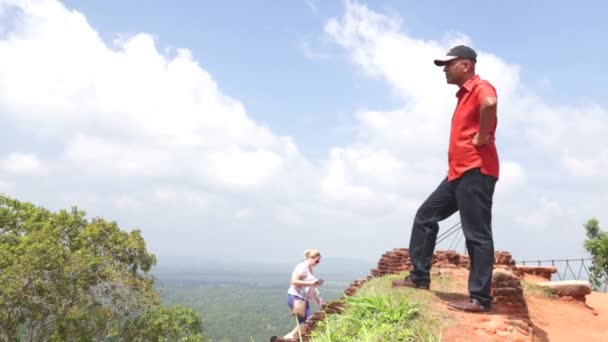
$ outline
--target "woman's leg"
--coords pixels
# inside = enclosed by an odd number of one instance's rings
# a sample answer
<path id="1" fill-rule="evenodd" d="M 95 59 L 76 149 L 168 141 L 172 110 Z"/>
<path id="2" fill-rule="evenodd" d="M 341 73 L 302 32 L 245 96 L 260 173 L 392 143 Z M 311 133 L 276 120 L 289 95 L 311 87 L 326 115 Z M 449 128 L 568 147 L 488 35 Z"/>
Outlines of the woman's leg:
<path id="1" fill-rule="evenodd" d="M 304 325 L 306 320 L 311 316 L 310 305 L 308 301 L 306 303 L 306 310 L 305 317 L 297 317 L 298 323 L 294 328 L 294 329 L 284 336 L 283 338 L 288 339 L 290 339 L 298 337 L 298 329 L 302 330 L 303 329 L 302 325 Z M 291 295 L 288 295 L 288 305 L 291 311 L 293 308 L 295 297 Z"/>
<path id="2" fill-rule="evenodd" d="M 298 332 L 299 325 L 296 325 L 293 330 L 287 334 L 282 337 L 285 339 L 292 339 L 296 337 Z"/>

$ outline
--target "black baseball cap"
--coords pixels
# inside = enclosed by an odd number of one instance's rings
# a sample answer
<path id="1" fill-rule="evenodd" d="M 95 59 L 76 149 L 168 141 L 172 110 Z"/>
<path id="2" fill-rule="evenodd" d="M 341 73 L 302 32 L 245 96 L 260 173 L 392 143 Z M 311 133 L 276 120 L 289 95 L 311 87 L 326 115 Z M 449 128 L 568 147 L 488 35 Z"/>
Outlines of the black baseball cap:
<path id="1" fill-rule="evenodd" d="M 445 66 L 448 62 L 457 58 L 462 58 L 471 60 L 476 62 L 477 54 L 473 49 L 467 46 L 463 45 L 459 45 L 451 48 L 444 57 L 440 58 L 434 60 L 434 64 L 437 66 Z"/>

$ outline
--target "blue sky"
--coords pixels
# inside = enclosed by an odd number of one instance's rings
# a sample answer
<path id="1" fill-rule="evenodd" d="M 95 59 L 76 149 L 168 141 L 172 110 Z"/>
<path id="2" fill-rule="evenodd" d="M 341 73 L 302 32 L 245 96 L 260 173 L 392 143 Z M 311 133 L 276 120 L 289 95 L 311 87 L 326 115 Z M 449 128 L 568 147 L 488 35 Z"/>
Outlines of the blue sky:
<path id="1" fill-rule="evenodd" d="M 444 176 L 449 123 L 456 89 L 445 84 L 441 70 L 430 61 L 454 44 L 468 43 L 479 51 L 479 73 L 496 85 L 500 96 L 498 142 L 503 172 L 495 199 L 494 231 L 497 249 L 511 250 L 517 259 L 583 256 L 581 226 L 591 215 L 608 222 L 603 204 L 608 200 L 608 146 L 604 133 L 608 126 L 608 88 L 603 81 L 604 32 L 608 32 L 603 2 L 521 1 L 508 2 L 332 1 L 174 1 L 123 2 L 0 0 L 0 122 L 5 128 L 0 147 L 0 192 L 55 209 L 78 205 L 91 215 L 117 220 L 123 229 L 141 228 L 152 251 L 159 255 L 249 258 L 299 257 L 300 251 L 314 246 L 330 256 L 375 259 L 387 249 L 406 246 L 414 211 Z M 446 228 L 458 220 L 456 216 L 445 222 Z"/>

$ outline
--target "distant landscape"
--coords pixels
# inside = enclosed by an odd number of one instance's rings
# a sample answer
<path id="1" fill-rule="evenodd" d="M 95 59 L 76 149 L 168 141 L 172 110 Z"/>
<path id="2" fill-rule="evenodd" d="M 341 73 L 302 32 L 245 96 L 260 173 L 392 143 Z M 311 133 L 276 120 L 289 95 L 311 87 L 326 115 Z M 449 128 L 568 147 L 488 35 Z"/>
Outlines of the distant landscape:
<path id="1" fill-rule="evenodd" d="M 159 257 L 159 263 L 152 271 L 157 278 L 157 287 L 162 293 L 163 302 L 168 305 L 180 304 L 189 306 L 202 315 L 205 335 L 218 342 L 267 341 L 271 335 L 281 336 L 292 329 L 294 323 L 286 304 L 286 294 L 290 275 L 293 267 L 300 260 L 296 259 L 289 263 L 274 263 L 210 260 L 195 260 L 184 258 L 167 258 Z M 323 298 L 327 301 L 339 298 L 350 282 L 368 275 L 375 262 L 366 260 L 323 258 L 322 264 L 318 267 L 317 276 L 324 278 L 326 282 L 321 291 Z M 313 310 L 318 309 L 317 305 L 313 303 Z"/>

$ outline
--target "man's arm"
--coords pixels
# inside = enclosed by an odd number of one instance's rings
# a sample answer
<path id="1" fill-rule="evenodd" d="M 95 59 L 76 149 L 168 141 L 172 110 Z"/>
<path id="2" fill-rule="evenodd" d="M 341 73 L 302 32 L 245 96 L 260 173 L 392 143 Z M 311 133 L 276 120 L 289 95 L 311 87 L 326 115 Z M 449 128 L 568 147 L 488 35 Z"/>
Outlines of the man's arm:
<path id="1" fill-rule="evenodd" d="M 473 145 L 479 147 L 484 145 L 489 139 L 489 134 L 491 127 L 490 127 L 492 122 L 495 122 L 497 114 L 497 97 L 486 97 L 481 101 L 480 108 L 479 130 L 477 134 L 473 137 Z"/>

